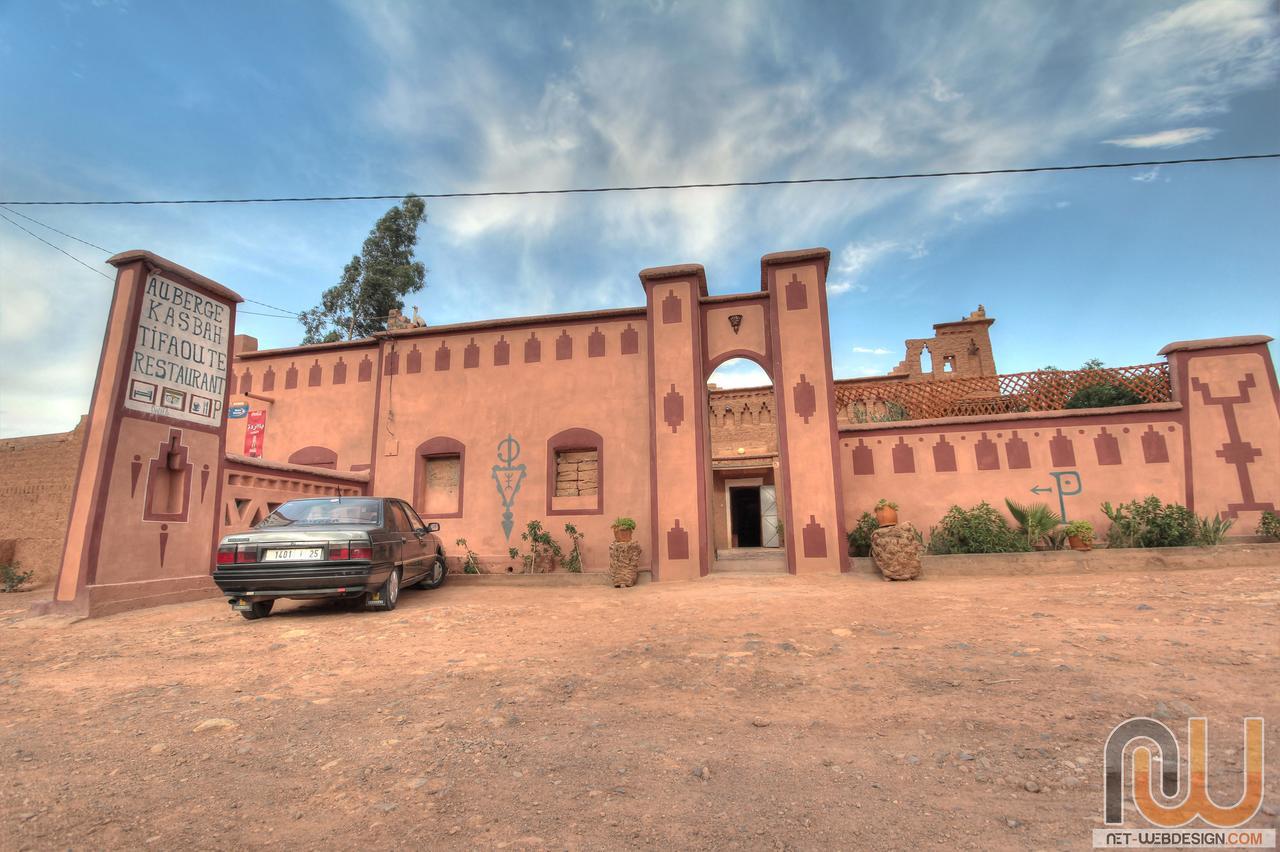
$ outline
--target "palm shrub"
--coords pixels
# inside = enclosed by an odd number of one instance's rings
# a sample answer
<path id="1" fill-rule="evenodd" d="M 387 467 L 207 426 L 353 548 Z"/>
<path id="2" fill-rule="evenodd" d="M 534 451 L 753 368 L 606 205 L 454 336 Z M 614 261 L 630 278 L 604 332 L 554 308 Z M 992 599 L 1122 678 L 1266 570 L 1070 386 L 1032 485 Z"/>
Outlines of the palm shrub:
<path id="1" fill-rule="evenodd" d="M 1218 515 L 1198 518 L 1197 523 L 1196 543 L 1202 546 L 1216 546 L 1223 543 L 1229 531 L 1234 524 L 1234 519 L 1225 519 Z"/>
<path id="2" fill-rule="evenodd" d="M 1044 504 L 1023 505 L 1006 498 L 1005 502 L 1010 514 L 1019 527 L 1019 531 L 1025 536 L 1029 548 L 1034 548 L 1037 543 L 1046 542 L 1056 549 L 1061 549 L 1061 541 L 1055 539 L 1053 533 L 1063 522 L 1061 517 L 1052 511 Z"/>
<path id="3" fill-rule="evenodd" d="M 1163 504 L 1157 496 L 1149 496 L 1141 501 L 1135 500 L 1114 507 L 1108 502 L 1104 502 L 1101 507 L 1104 514 L 1112 523 L 1107 533 L 1108 547 L 1164 547 L 1187 546 L 1197 543 L 1201 532 L 1199 520 L 1187 507 L 1174 503 Z"/>
<path id="4" fill-rule="evenodd" d="M 848 534 L 848 547 L 850 556 L 863 557 L 870 555 L 872 533 L 880 526 L 874 516 L 869 512 L 864 512 L 854 527 Z"/>
<path id="5" fill-rule="evenodd" d="M 1280 539 L 1280 515 L 1268 510 L 1263 512 L 1255 531 L 1257 535 L 1263 536 L 1274 539 Z"/>
<path id="6" fill-rule="evenodd" d="M 935 528 L 930 529 L 929 553 L 936 554 L 1025 552 L 1031 549 L 1026 536 L 1011 527 L 1003 515 L 984 501 L 971 509 L 966 510 L 953 505 Z"/>

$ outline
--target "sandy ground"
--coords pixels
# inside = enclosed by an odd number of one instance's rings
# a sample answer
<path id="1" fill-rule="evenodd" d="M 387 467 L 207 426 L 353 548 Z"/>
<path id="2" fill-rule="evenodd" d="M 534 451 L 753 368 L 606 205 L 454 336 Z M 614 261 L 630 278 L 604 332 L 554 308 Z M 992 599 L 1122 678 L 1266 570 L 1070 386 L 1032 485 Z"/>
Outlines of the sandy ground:
<path id="1" fill-rule="evenodd" d="M 866 577 L 734 577 L 630 589 L 447 587 L 434 592 L 407 591 L 391 614 L 348 613 L 320 604 L 286 604 L 269 620 L 247 623 L 216 599 L 84 622 L 22 617 L 14 599 L 0 598 L 0 849 L 443 847 L 447 848 L 1088 848 L 1090 829 L 1101 825 L 1102 742 L 1115 724 L 1132 715 L 1160 714 L 1183 736 L 1188 713 L 1210 717 L 1211 792 L 1229 803 L 1240 791 L 1240 718 L 1266 716 L 1268 754 L 1279 754 L 1280 575 L 1273 569 L 1108 576 L 934 580 L 890 584 Z M 1250 825 L 1275 827 L 1280 769 L 1272 758 L 1265 812 Z"/>

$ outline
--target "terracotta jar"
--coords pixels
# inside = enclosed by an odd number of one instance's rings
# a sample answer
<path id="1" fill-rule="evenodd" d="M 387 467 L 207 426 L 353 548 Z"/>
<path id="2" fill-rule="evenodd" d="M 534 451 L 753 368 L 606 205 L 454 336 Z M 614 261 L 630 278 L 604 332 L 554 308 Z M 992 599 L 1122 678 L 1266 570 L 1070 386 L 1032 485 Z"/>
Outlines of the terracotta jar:
<path id="1" fill-rule="evenodd" d="M 898 522 L 898 514 L 896 509 L 886 506 L 875 508 L 875 516 L 878 524 L 882 527 L 896 525 Z"/>
<path id="2" fill-rule="evenodd" d="M 1068 537 L 1068 543 L 1072 550 L 1081 551 L 1090 551 L 1092 548 L 1091 544 L 1086 544 L 1080 536 L 1073 535 Z"/>
<path id="3" fill-rule="evenodd" d="M 615 527 L 613 530 L 615 540 L 619 542 L 629 542 L 632 538 L 634 530 L 630 529 Z"/>

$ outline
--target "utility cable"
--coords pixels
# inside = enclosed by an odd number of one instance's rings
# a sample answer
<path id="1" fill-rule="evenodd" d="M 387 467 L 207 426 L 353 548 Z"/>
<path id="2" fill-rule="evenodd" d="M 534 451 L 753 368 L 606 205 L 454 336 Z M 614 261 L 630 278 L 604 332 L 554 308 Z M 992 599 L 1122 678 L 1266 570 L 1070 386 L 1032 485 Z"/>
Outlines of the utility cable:
<path id="1" fill-rule="evenodd" d="M 845 183 L 894 180 L 1080 171 L 1230 162 L 1234 161 L 1279 159 L 1280 153 L 1264 153 L 1164 160 L 1117 162 L 989 169 L 790 179 L 643 185 L 633 185 L 548 189 L 496 190 L 468 192 L 406 193 L 367 195 L 182 199 L 87 200 L 67 201 L 0 201 L 0 206 L 88 206 L 301 203 L 382 200 L 398 200 L 406 198 L 440 199 L 584 194 L 816 184 Z"/>

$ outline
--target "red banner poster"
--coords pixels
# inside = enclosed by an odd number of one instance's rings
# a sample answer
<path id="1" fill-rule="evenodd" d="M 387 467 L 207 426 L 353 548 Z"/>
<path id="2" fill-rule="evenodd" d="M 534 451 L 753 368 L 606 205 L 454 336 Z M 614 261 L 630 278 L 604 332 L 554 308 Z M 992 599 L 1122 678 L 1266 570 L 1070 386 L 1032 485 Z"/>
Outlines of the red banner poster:
<path id="1" fill-rule="evenodd" d="M 256 410 L 248 412 L 245 436 L 244 453 L 248 457 L 260 458 L 263 454 L 263 446 L 265 437 L 266 415 L 266 410 Z"/>

